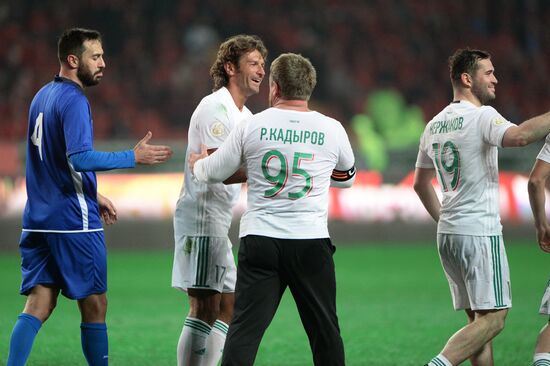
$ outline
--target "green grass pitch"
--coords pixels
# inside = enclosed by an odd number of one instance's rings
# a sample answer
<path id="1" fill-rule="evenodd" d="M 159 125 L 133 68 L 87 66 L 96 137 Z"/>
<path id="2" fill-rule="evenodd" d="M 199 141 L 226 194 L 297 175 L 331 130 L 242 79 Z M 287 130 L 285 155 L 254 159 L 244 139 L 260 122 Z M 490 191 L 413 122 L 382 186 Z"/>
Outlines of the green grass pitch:
<path id="1" fill-rule="evenodd" d="M 335 256 L 338 284 L 338 311 L 348 365 L 422 365 L 439 352 L 450 335 L 466 323 L 464 313 L 453 311 L 447 284 L 434 245 L 354 245 L 339 246 Z M 185 295 L 170 288 L 172 256 L 170 252 L 114 252 L 109 252 L 109 293 L 108 327 L 110 346 L 110 364 L 115 366 L 130 365 L 175 365 L 175 347 L 187 309 Z M 534 244 L 509 243 L 507 249 L 512 275 L 513 307 L 508 316 L 506 328 L 494 341 L 496 365 L 505 366 L 530 365 L 536 335 L 547 319 L 537 313 L 540 300 L 548 277 L 547 256 Z M 28 364 L 37 366 L 56 365 L 85 365 L 80 346 L 79 314 L 75 303 L 61 296 L 56 311 L 37 336 Z M 310 350 L 293 301 L 287 291 L 273 322 L 264 336 L 255 365 L 312 365 Z M 2 253 L 0 261 L 0 365 L 5 364 L 11 330 L 18 314 L 22 309 L 25 298 L 18 295 L 19 277 L 19 259 L 17 255 Z"/>

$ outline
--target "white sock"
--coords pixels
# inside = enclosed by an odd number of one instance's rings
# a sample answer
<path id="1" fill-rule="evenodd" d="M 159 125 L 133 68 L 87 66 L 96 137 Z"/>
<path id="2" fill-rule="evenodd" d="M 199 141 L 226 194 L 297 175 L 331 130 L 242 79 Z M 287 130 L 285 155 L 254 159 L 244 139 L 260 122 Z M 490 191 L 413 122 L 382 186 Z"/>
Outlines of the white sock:
<path id="1" fill-rule="evenodd" d="M 212 330 L 207 340 L 206 347 L 206 353 L 203 360 L 202 366 L 216 366 L 221 358 L 227 334 L 228 329 L 228 325 L 222 321 L 218 319 L 213 325 Z"/>
<path id="2" fill-rule="evenodd" d="M 533 358 L 533 366 L 550 366 L 550 353 L 536 353 Z"/>
<path id="3" fill-rule="evenodd" d="M 177 366 L 200 366 L 206 350 L 206 342 L 212 328 L 206 323 L 196 318 L 186 317 L 183 328 L 177 346 Z"/>
<path id="4" fill-rule="evenodd" d="M 431 360 L 428 364 L 428 366 L 453 366 L 446 357 L 441 354 L 439 354 Z"/>

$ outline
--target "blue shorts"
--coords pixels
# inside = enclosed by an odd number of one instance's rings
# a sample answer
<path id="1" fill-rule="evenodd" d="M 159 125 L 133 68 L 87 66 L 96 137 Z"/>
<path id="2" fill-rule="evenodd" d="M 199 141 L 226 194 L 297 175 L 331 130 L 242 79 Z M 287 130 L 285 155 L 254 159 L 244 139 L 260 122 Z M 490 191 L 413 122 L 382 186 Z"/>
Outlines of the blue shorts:
<path id="1" fill-rule="evenodd" d="M 61 290 L 62 295 L 70 299 L 82 299 L 94 294 L 101 294 L 107 292 L 107 271 L 106 250 L 103 231 L 95 232 L 69 233 L 22 232 L 19 247 L 22 260 L 21 268 L 22 278 L 20 293 L 27 296 L 36 285 L 51 285 Z"/>

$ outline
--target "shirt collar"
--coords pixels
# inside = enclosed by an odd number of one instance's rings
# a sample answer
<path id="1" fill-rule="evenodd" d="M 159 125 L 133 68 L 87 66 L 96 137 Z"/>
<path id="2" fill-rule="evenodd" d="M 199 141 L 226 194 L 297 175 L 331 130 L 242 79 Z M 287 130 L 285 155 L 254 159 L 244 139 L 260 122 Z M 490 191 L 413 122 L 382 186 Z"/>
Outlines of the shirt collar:
<path id="1" fill-rule="evenodd" d="M 66 82 L 71 83 L 78 87 L 79 89 L 83 90 L 83 88 L 77 83 L 70 79 L 64 77 L 58 76 L 60 75 L 55 75 L 54 80 L 54 82 Z"/>

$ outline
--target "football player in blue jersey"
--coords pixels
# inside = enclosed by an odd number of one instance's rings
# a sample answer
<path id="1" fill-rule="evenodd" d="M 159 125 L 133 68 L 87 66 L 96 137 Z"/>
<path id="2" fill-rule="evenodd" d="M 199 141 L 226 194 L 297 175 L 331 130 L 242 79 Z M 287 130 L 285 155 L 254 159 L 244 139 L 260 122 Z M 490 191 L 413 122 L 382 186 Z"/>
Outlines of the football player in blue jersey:
<path id="1" fill-rule="evenodd" d="M 20 293 L 27 296 L 26 304 L 12 331 L 7 366 L 24 365 L 29 355 L 37 332 L 53 311 L 60 293 L 70 299 L 77 300 L 81 315 L 81 336 L 83 352 L 89 365 L 108 365 L 108 344 L 105 320 L 107 300 L 106 252 L 101 217 L 107 225 L 117 221 L 117 212 L 110 200 L 98 193 L 95 171 L 133 167 L 137 164 L 159 164 L 170 158 L 172 151 L 170 147 L 147 144 L 153 135 L 149 132 L 132 150 L 116 152 L 102 152 L 93 150 L 93 131 L 91 109 L 84 92 L 84 88 L 99 84 L 106 65 L 103 57 L 102 38 L 98 31 L 74 28 L 65 31 L 58 40 L 58 55 L 60 62 L 60 73 L 36 94 L 30 106 L 27 145 L 26 173 L 27 201 L 23 216 L 23 230 L 20 241 L 22 281 Z"/>

